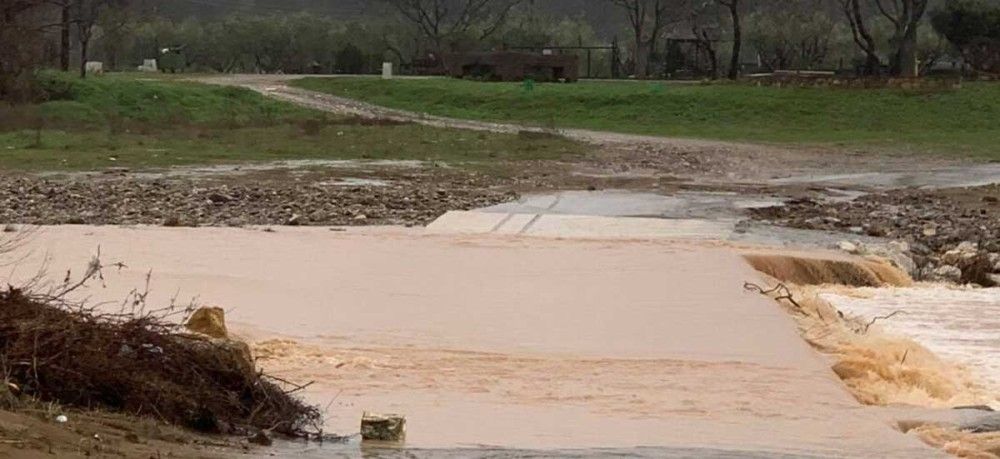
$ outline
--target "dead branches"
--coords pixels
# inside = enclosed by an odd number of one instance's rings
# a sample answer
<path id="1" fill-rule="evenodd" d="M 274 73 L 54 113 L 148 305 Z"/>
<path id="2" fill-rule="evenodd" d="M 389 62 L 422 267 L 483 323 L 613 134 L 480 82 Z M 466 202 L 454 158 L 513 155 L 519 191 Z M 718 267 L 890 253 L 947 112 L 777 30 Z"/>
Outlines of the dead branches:
<path id="1" fill-rule="evenodd" d="M 773 294 L 777 294 L 773 298 L 778 301 L 785 300 L 792 304 L 801 312 L 805 313 L 802 307 L 795 299 L 790 289 L 785 284 L 781 283 L 771 289 L 766 290 L 762 287 L 756 284 L 748 282 L 745 282 L 744 289 L 749 292 L 756 293 L 769 297 Z"/>
<path id="2" fill-rule="evenodd" d="M 61 284 L 43 295 L 12 287 L 0 292 L 0 365 L 6 382 L 15 385 L 22 396 L 86 408 L 96 408 L 153 416 L 163 421 L 206 432 L 245 433 L 265 429 L 288 435 L 306 436 L 312 426 L 321 425 L 319 410 L 290 395 L 308 387 L 265 375 L 257 371 L 249 350 L 244 343 L 206 338 L 186 332 L 176 316 L 190 313 L 192 306 L 179 307 L 173 301 L 167 307 L 150 309 L 146 305 L 151 274 L 147 274 L 145 289 L 136 289 L 123 302 L 118 312 L 67 299 L 83 290 L 89 282 L 103 281 L 103 269 L 110 267 L 124 268 L 124 264 L 103 265 L 98 251 L 79 280 L 68 274 Z"/>
<path id="3" fill-rule="evenodd" d="M 878 321 L 883 320 L 887 320 L 891 318 L 901 314 L 905 314 L 905 311 L 897 310 L 889 314 L 881 316 L 877 316 L 873 318 L 864 326 L 862 330 L 862 334 L 867 334 L 871 326 L 872 326 Z"/>

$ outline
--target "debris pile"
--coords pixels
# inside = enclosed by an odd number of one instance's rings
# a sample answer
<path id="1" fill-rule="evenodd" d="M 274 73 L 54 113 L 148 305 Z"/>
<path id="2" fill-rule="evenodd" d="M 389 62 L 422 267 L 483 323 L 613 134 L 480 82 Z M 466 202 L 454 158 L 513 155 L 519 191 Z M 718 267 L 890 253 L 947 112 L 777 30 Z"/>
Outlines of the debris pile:
<path id="1" fill-rule="evenodd" d="M 246 435 L 266 431 L 301 437 L 319 429 L 320 412 L 292 395 L 297 389 L 286 389 L 279 380 L 270 378 L 257 370 L 245 344 L 188 332 L 172 319 L 177 315 L 193 312 L 189 309 L 179 310 L 172 307 L 156 311 L 124 307 L 121 313 L 109 313 L 63 300 L 64 295 L 38 295 L 11 287 L 0 293 L 0 363 L 7 385 L 14 396 L 87 409 L 99 409 L 150 417 L 203 432 Z"/>

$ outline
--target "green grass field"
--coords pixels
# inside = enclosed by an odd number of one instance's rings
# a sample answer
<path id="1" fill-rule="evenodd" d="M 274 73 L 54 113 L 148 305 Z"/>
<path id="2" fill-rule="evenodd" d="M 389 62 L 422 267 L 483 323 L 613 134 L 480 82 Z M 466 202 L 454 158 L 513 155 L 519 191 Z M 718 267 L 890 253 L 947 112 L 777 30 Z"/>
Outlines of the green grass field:
<path id="1" fill-rule="evenodd" d="M 453 79 L 398 80 L 306 78 L 292 83 L 300 87 L 367 101 L 375 104 L 457 118 L 525 123 L 553 127 L 568 127 L 651 135 L 764 143 L 856 147 L 897 152 L 912 151 L 975 156 L 1000 160 L 1000 83 L 966 83 L 962 89 L 935 92 L 889 89 L 781 88 L 733 84 L 689 85 L 649 82 L 590 82 L 536 85 L 530 92 L 518 83 L 483 83 Z"/>
<path id="2" fill-rule="evenodd" d="M 413 159 L 475 164 L 507 160 L 561 158 L 584 153 L 588 147 L 560 138 L 541 138 L 441 129 L 409 124 L 368 125 L 272 100 L 248 90 L 129 75 L 109 75 L 81 80 L 66 74 L 42 75 L 53 100 L 33 106 L 0 108 L 0 170 L 90 170 L 111 167 L 154 168 L 181 165 L 300 159 Z"/>

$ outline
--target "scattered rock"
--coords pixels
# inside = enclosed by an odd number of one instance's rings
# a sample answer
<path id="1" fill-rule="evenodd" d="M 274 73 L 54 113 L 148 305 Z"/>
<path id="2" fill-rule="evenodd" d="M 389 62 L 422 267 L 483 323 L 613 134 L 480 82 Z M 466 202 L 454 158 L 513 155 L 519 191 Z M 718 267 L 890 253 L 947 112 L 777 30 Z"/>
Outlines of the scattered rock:
<path id="1" fill-rule="evenodd" d="M 983 203 L 991 200 L 983 198 L 1000 196 L 1000 183 L 987 186 L 928 190 L 922 189 L 901 189 L 869 194 L 850 201 L 826 202 L 810 199 L 794 199 L 786 201 L 783 206 L 753 209 L 748 212 L 756 219 L 794 228 L 848 233 L 861 226 L 867 235 L 898 240 L 883 248 L 874 244 L 858 245 L 859 254 L 877 255 L 910 272 L 918 280 L 926 276 L 939 280 L 955 279 L 955 268 L 967 273 L 960 280 L 977 279 L 970 282 L 986 286 L 993 284 L 984 274 L 1000 272 L 1000 259 L 990 258 L 986 264 L 979 259 L 989 253 L 1000 254 L 1000 206 Z M 934 274 L 934 268 L 945 265 L 951 268 L 940 268 L 939 274 Z"/>
<path id="2" fill-rule="evenodd" d="M 415 174 L 392 178 L 389 185 L 348 187 L 303 185 L 304 181 L 271 178 L 255 181 L 234 178 L 232 182 L 216 179 L 153 179 L 139 175 L 120 176 L 114 175 L 87 176 L 83 178 L 51 178 L 0 176 L 0 222 L 21 225 L 91 224 L 96 225 L 233 226 L 259 226 L 292 224 L 326 226 L 391 225 L 423 226 L 450 210 L 464 210 L 495 205 L 517 199 L 517 194 L 506 190 L 510 186 L 500 186 L 497 178 L 450 169 L 428 174 Z M 319 182 L 329 178 L 324 176 L 314 179 Z"/>
<path id="3" fill-rule="evenodd" d="M 363 440 L 370 441 L 401 442 L 405 440 L 405 417 L 393 414 L 376 414 L 364 412 L 361 423 L 361 434 Z"/>
<path id="4" fill-rule="evenodd" d="M 218 192 L 214 192 L 208 196 L 208 200 L 213 203 L 218 204 L 227 203 L 233 201 L 233 198 L 227 195 Z"/>
<path id="5" fill-rule="evenodd" d="M 8 224 L 4 226 L 3 231 L 5 233 L 10 233 L 17 232 L 18 230 L 17 225 Z"/>
<path id="6" fill-rule="evenodd" d="M 223 339 L 228 339 L 228 331 L 225 322 L 225 313 L 223 309 L 218 307 L 202 307 L 195 311 L 187 322 L 186 327 L 188 330 L 214 338 Z"/>
<path id="7" fill-rule="evenodd" d="M 838 248 L 842 251 L 852 254 L 857 254 L 861 252 L 857 244 L 847 241 L 842 241 L 838 244 Z"/>
<path id="8" fill-rule="evenodd" d="M 962 277 L 962 270 L 956 267 L 949 265 L 942 265 L 933 271 L 933 277 L 938 280 L 942 280 L 952 282 L 959 282 Z"/>
<path id="9" fill-rule="evenodd" d="M 169 216 L 163 221 L 162 225 L 165 227 L 178 227 L 183 226 L 182 222 L 180 218 L 176 216 Z"/>

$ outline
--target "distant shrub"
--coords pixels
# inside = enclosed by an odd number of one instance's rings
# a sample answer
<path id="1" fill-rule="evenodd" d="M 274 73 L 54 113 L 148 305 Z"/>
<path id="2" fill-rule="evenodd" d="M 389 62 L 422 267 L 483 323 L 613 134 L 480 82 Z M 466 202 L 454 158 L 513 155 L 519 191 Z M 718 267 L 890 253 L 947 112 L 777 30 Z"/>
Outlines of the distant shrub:
<path id="1" fill-rule="evenodd" d="M 934 28 L 948 39 L 960 52 L 968 64 L 976 70 L 994 73 L 1000 72 L 1000 6 L 980 0 L 949 0 L 944 7 L 934 12 L 931 17 Z"/>
<path id="2" fill-rule="evenodd" d="M 353 74 L 358 74 L 363 72 L 365 65 L 365 59 L 363 51 L 354 44 L 346 44 L 336 55 L 336 69 L 338 73 Z"/>

